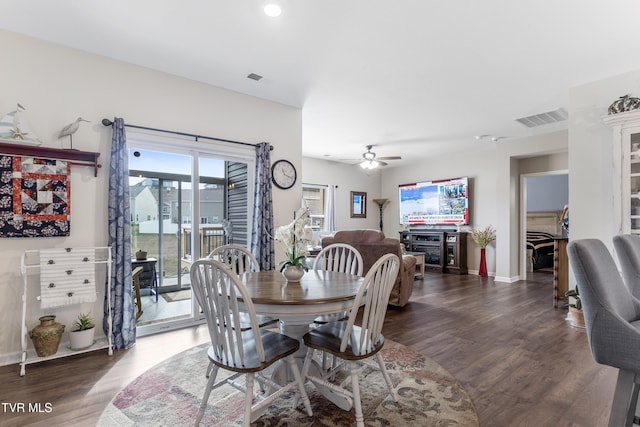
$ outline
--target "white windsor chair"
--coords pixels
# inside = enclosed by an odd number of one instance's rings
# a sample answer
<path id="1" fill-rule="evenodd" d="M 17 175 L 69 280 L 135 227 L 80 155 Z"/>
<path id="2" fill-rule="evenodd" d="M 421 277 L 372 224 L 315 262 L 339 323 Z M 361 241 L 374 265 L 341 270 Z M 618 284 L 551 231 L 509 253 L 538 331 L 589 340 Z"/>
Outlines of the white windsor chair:
<path id="1" fill-rule="evenodd" d="M 303 340 L 308 349 L 303 368 L 303 377 L 315 383 L 329 388 L 344 399 L 333 401 L 343 409 L 348 410 L 354 406 L 357 427 L 364 425 L 358 377 L 364 367 L 362 361 L 376 355 L 377 362 L 393 400 L 397 400 L 392 384 L 385 367 L 384 361 L 379 351 L 383 348 L 384 340 L 382 329 L 391 290 L 397 277 L 400 261 L 396 254 L 385 254 L 377 261 L 368 272 L 355 298 L 347 320 L 334 321 L 318 327 L 305 334 Z M 309 375 L 309 370 L 315 350 L 330 354 L 342 361 L 329 371 L 324 371 L 318 376 Z M 339 384 L 332 383 L 336 372 L 345 368 L 349 376 Z M 355 324 L 359 309 L 364 304 L 360 326 Z M 350 379 L 351 389 L 346 387 Z"/>
<path id="2" fill-rule="evenodd" d="M 247 426 L 256 419 L 269 404 L 291 389 L 297 387 L 308 415 L 312 415 L 310 402 L 305 390 L 300 372 L 293 355 L 300 347 L 299 341 L 279 333 L 259 328 L 254 307 L 248 292 L 238 277 L 223 263 L 209 259 L 202 259 L 193 263 L 190 269 L 191 284 L 193 292 L 205 316 L 212 343 L 208 350 L 207 355 L 213 367 L 206 386 L 195 424 L 199 425 L 203 417 L 211 391 L 223 384 L 227 383 L 246 393 L 244 413 L 244 425 Z M 281 359 L 285 359 L 293 375 L 293 381 L 281 386 L 263 375 L 262 371 Z M 243 302 L 249 315 L 251 327 L 242 331 L 238 323 L 239 299 Z M 254 380 L 267 385 L 271 393 L 254 393 Z M 234 372 L 231 376 L 216 383 L 216 376 L 220 368 Z M 233 381 L 242 374 L 246 375 L 245 385 Z"/>

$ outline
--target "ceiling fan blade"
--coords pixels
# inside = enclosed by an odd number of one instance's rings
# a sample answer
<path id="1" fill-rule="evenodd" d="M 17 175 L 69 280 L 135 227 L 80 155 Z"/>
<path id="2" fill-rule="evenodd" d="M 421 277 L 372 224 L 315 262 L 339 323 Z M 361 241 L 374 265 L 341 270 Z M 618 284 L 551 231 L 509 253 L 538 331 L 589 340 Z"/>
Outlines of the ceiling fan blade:
<path id="1" fill-rule="evenodd" d="M 383 156 L 379 157 L 376 157 L 376 160 L 400 160 L 402 159 L 401 156 Z"/>

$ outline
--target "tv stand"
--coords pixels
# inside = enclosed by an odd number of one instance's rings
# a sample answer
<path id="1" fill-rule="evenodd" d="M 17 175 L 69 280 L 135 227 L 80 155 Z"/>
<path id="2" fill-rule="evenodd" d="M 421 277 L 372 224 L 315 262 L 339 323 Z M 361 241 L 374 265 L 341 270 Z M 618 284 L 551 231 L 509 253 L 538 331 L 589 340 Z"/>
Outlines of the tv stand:
<path id="1" fill-rule="evenodd" d="M 417 230 L 400 231 L 400 239 L 408 252 L 419 252 L 424 253 L 425 259 L 425 269 L 434 272 L 458 274 L 467 274 L 467 232 L 460 232 L 452 230 L 415 229 Z"/>

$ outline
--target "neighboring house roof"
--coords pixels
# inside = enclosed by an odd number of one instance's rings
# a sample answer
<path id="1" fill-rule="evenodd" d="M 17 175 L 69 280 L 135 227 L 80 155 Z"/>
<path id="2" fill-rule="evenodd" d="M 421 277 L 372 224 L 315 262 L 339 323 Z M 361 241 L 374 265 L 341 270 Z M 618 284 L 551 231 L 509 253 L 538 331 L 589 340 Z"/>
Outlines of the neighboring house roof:
<path id="1" fill-rule="evenodd" d="M 147 187 L 135 185 L 134 186 L 130 186 L 130 197 L 133 198 L 137 197 L 140 193 L 144 191 Z"/>

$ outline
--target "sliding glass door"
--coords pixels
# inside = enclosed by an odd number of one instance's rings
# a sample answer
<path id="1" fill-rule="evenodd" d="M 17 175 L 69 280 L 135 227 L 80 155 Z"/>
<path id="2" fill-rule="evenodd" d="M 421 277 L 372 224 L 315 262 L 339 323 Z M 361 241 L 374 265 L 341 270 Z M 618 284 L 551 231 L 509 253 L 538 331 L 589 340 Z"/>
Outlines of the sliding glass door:
<path id="1" fill-rule="evenodd" d="M 137 322 L 138 336 L 189 325 L 199 321 L 200 316 L 190 290 L 189 268 L 193 260 L 206 256 L 216 247 L 231 242 L 247 246 L 249 233 L 249 185 L 248 166 L 252 152 L 246 154 L 246 160 L 223 152 L 208 152 L 153 145 L 128 137 L 130 152 L 129 164 L 130 176 L 130 198 L 132 229 L 132 266 L 144 266 L 145 270 L 140 277 L 140 289 L 142 304 L 142 313 Z M 138 252 L 146 252 L 146 259 L 135 259 Z"/>

